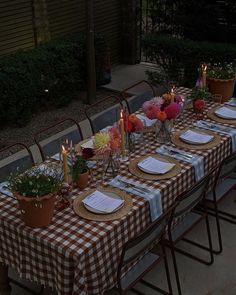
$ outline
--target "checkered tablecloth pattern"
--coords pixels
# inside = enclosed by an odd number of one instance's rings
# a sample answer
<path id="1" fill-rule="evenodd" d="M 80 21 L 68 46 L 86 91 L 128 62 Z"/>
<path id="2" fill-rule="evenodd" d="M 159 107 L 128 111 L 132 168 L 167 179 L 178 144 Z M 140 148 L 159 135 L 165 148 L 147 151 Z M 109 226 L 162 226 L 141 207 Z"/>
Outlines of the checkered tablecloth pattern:
<path id="1" fill-rule="evenodd" d="M 76 215 L 71 207 L 59 212 L 55 212 L 52 224 L 44 229 L 33 229 L 25 226 L 21 220 L 16 201 L 0 194 L 0 261 L 12 267 L 23 277 L 55 289 L 59 295 L 101 295 L 115 284 L 117 267 L 122 248 L 125 242 L 141 232 L 150 222 L 148 202 L 141 198 L 130 195 L 133 199 L 133 208 L 127 215 L 118 220 L 107 222 L 98 222 L 85 220 Z M 160 189 L 162 198 L 162 205 L 164 210 L 173 203 L 175 198 L 182 192 L 194 184 L 194 170 L 192 166 L 185 162 L 180 161 L 182 169 L 180 174 L 168 180 L 158 181 L 142 180 L 132 175 L 128 170 L 129 161 L 120 163 L 120 175 L 142 182 L 154 189 Z M 212 149 L 202 151 L 190 150 L 190 152 L 204 156 L 205 174 L 231 153 L 230 136 L 221 135 L 221 144 Z M 130 155 L 130 160 L 149 153 L 155 153 L 155 149 L 159 146 L 155 139 L 155 135 L 147 132 L 140 143 L 136 145 L 136 151 Z M 175 129 L 179 130 L 190 125 L 195 120 L 195 116 L 190 109 L 181 120 L 176 120 Z M 101 167 L 94 171 L 90 184 L 90 188 L 96 187 L 101 181 Z M 178 92 L 185 95 L 189 90 L 181 87 Z M 78 195 L 79 191 L 73 190 L 72 200 Z M 207 108 L 213 107 L 215 103 L 208 103 Z M 103 184 L 107 186 L 108 180 L 104 179 Z"/>

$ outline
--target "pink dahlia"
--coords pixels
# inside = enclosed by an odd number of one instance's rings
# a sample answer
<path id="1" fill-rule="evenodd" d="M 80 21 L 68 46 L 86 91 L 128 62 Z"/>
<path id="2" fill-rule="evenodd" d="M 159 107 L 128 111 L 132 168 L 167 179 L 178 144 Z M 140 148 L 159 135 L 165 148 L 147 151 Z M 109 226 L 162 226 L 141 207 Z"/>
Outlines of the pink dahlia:
<path id="1" fill-rule="evenodd" d="M 167 118 L 167 119 L 171 120 L 169 119 L 175 119 L 179 113 L 181 108 L 180 105 L 174 102 L 171 103 L 167 106 L 165 107 L 164 111 L 166 112 Z"/>

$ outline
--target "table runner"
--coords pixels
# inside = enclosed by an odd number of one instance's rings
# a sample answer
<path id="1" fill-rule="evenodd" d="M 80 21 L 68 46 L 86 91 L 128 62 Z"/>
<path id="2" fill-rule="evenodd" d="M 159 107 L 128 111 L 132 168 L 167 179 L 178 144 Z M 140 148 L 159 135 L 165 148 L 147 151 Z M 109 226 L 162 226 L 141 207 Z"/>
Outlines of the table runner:
<path id="1" fill-rule="evenodd" d="M 79 218 L 70 207 L 61 212 L 56 212 L 51 225 L 45 229 L 33 229 L 26 227 L 20 219 L 20 214 L 16 207 L 17 202 L 0 194 L 0 261 L 14 268 L 21 276 L 53 288 L 61 295 L 102 295 L 104 291 L 112 287 L 115 283 L 117 267 L 123 244 L 146 228 L 150 221 L 148 202 L 131 194 L 133 201 L 133 207 L 129 214 L 121 219 L 109 222 L 101 222 L 89 221 Z M 162 197 L 162 206 L 164 211 L 172 204 L 178 195 L 194 184 L 194 169 L 190 164 L 181 162 L 182 172 L 169 180 L 155 181 L 146 180 L 142 182 L 152 189 L 159 189 Z M 231 150 L 230 138 L 222 134 L 220 145 L 211 150 L 197 151 L 189 151 L 204 157 L 205 174 L 230 154 Z M 154 133 L 144 134 L 144 139 L 136 148 L 135 152 L 131 154 L 131 159 L 150 153 L 155 153 L 155 149 L 159 146 L 156 142 Z M 129 173 L 128 168 L 129 161 L 120 163 L 120 174 L 135 181 L 141 180 Z M 94 188 L 100 181 L 101 167 L 93 175 L 93 179 L 89 188 Z M 185 111 L 186 124 L 190 125 L 194 118 L 192 111 Z M 178 119 L 174 128 L 179 131 L 185 127 Z M 216 104 L 209 102 L 206 107 L 212 107 Z M 80 192 L 73 190 L 74 198 Z M 182 87 L 178 94 L 185 94 Z M 109 182 L 105 181 L 105 187 Z"/>

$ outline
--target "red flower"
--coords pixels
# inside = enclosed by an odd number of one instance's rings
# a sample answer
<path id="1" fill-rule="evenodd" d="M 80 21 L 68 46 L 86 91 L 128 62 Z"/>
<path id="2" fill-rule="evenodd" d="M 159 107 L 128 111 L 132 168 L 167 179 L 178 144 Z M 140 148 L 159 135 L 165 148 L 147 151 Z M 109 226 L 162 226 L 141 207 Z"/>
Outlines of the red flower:
<path id="1" fill-rule="evenodd" d="M 194 107 L 198 110 L 203 110 L 205 106 L 205 101 L 201 99 L 198 99 L 194 101 Z"/>
<path id="2" fill-rule="evenodd" d="M 83 148 L 82 151 L 82 157 L 87 160 L 88 159 L 92 158 L 95 154 L 93 149 L 91 148 Z"/>

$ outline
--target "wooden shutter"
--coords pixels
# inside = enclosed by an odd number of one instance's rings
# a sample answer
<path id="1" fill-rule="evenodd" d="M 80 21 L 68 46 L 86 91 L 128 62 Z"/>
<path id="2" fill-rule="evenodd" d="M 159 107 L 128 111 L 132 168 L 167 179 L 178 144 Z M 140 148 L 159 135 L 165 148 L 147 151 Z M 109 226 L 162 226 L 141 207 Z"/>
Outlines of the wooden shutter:
<path id="1" fill-rule="evenodd" d="M 85 1 L 77 0 L 50 0 L 47 4 L 48 9 L 49 27 L 52 39 L 54 38 L 67 33 L 79 31 L 85 31 L 86 22 L 85 9 Z"/>
<path id="2" fill-rule="evenodd" d="M 121 33 L 122 28 L 121 7 L 121 0 L 96 0 L 94 7 L 94 16 L 95 32 L 99 32 L 103 33 L 106 37 L 111 50 L 111 60 L 112 64 L 120 63 L 121 57 L 121 53 L 122 31 Z"/>
<path id="3" fill-rule="evenodd" d="M 33 21 L 33 17 L 32 2 L 29 0 L 0 0 L 0 55 L 4 55 L 12 53 L 16 51 L 17 49 L 22 48 L 22 49 L 34 47 L 35 43 L 34 38 Z"/>
<path id="4" fill-rule="evenodd" d="M 86 0 L 48 0 L 47 5 L 48 9 L 49 27 L 52 39 L 57 37 L 71 32 L 82 31 L 86 31 Z M 121 51 L 121 5 L 119 0 L 94 0 L 94 20 L 95 32 L 105 34 L 111 50 L 111 59 L 112 63 L 117 63 L 120 61 Z"/>

